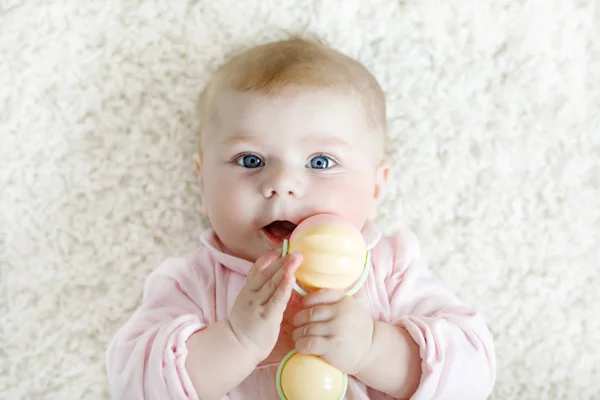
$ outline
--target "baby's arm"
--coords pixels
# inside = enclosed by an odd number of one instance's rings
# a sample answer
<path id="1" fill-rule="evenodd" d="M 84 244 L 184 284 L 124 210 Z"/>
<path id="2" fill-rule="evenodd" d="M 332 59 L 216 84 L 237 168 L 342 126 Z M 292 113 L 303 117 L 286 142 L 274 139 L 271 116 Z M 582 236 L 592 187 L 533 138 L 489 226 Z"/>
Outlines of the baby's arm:
<path id="1" fill-rule="evenodd" d="M 228 319 L 209 326 L 205 329 L 192 335 L 188 342 L 189 356 L 186 365 L 196 389 L 203 399 L 219 399 L 243 381 L 254 369 L 258 363 L 268 356 L 276 344 L 284 311 L 291 295 L 294 280 L 294 273 L 301 263 L 302 258 L 292 254 L 280 259 L 277 251 L 272 251 L 259 258 L 249 271 L 246 283 L 237 297 Z"/>
<path id="2" fill-rule="evenodd" d="M 206 271 L 199 272 L 193 268 L 192 260 L 179 258 L 168 260 L 149 276 L 145 284 L 143 301 L 140 307 L 115 336 L 107 352 L 107 369 L 112 399 L 184 399 L 211 398 L 228 399 L 224 395 L 251 372 L 254 366 L 247 366 L 245 350 L 240 348 L 227 326 L 227 322 L 215 322 L 211 312 L 215 309 L 213 288 L 208 277 L 203 278 L 201 273 L 211 271 L 212 265 L 204 266 Z M 194 370 L 194 374 L 188 374 L 187 366 Z M 195 385 L 207 393 L 196 392 Z"/>
<path id="3" fill-rule="evenodd" d="M 224 320 L 213 324 L 204 329 L 193 334 L 188 341 L 188 355 L 186 366 L 192 382 L 198 393 L 202 394 L 201 399 L 222 399 L 233 388 L 240 384 L 255 368 L 257 364 L 253 357 L 248 352 L 248 348 L 240 344 L 232 330 L 228 320 Z"/>
<path id="4" fill-rule="evenodd" d="M 493 339 L 483 319 L 472 310 L 460 303 L 420 261 L 418 245 L 414 237 L 399 235 L 391 238 L 393 266 L 385 280 L 385 286 L 381 289 L 386 292 L 390 303 L 390 321 L 376 323 L 371 353 L 362 372 L 356 376 L 367 385 L 388 393 L 398 398 L 409 398 L 413 400 L 438 399 L 464 399 L 483 400 L 490 395 L 495 379 L 495 359 Z"/>
<path id="5" fill-rule="evenodd" d="M 417 344 L 403 328 L 381 321 L 375 321 L 371 349 L 367 358 L 361 367 L 360 372 L 355 375 L 359 380 L 368 386 L 390 395 L 397 399 L 409 399 L 418 386 L 421 375 L 421 361 Z"/>

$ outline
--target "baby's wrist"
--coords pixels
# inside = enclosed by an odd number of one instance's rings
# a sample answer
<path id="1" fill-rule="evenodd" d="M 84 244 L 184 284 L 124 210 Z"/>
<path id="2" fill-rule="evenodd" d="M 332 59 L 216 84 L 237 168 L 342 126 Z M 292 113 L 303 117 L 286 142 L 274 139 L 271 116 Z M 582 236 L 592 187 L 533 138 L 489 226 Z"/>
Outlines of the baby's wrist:
<path id="1" fill-rule="evenodd" d="M 372 364 L 374 343 L 375 337 L 376 321 L 372 321 L 371 336 L 367 339 L 368 343 L 366 345 L 367 349 L 364 353 L 362 357 L 357 364 L 355 370 L 350 374 L 356 376 L 357 376 L 363 372 L 370 369 L 370 365 Z"/>
<path id="2" fill-rule="evenodd" d="M 229 333 L 234 340 L 236 345 L 235 347 L 235 351 L 243 361 L 247 361 L 251 363 L 256 366 L 265 358 L 260 356 L 260 350 L 257 345 L 253 343 L 250 339 L 246 338 L 242 333 L 237 332 L 229 319 L 227 319 L 227 325 Z"/>
<path id="3" fill-rule="evenodd" d="M 395 398 L 409 398 L 416 389 L 420 381 L 421 371 L 421 361 L 419 348 L 410 335 L 405 329 L 382 321 L 376 321 L 374 325 L 373 341 L 368 359 L 363 364 L 359 373 L 354 375 L 359 380 L 370 387 L 390 395 Z"/>
<path id="4" fill-rule="evenodd" d="M 379 321 L 373 321 L 372 324 L 371 336 L 368 343 L 368 349 L 365 353 L 357 366 L 357 371 L 353 375 L 357 377 L 367 371 L 371 370 L 372 368 L 375 356 L 374 355 L 375 343 L 377 335 L 377 330 L 380 323 Z"/>

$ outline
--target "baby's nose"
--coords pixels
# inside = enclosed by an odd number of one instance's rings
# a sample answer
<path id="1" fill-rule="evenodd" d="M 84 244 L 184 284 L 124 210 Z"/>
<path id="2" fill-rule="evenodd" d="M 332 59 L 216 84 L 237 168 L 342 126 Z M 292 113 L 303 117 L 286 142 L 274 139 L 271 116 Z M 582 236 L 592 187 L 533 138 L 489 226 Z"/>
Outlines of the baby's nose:
<path id="1" fill-rule="evenodd" d="M 278 168 L 271 172 L 261 188 L 264 197 L 268 199 L 276 196 L 283 197 L 290 197 L 299 198 L 304 195 L 304 185 L 301 178 L 295 173 L 289 169 L 283 168 Z"/>

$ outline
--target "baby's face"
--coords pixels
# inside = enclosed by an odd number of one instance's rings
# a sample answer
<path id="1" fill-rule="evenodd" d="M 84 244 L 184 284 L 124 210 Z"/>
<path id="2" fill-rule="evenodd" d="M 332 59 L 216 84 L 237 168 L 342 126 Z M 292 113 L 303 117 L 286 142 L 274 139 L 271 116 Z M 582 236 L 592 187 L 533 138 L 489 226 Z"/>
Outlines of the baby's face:
<path id="1" fill-rule="evenodd" d="M 281 247 L 283 239 L 288 237 L 295 226 L 309 216 L 320 213 L 331 213 L 339 215 L 361 229 L 367 220 L 375 216 L 377 200 L 387 176 L 387 168 L 381 158 L 382 134 L 374 131 L 361 101 L 354 96 L 324 91 L 287 92 L 274 96 L 251 93 L 224 93 L 216 102 L 216 115 L 203 136 L 202 155 L 197 161 L 199 181 L 202 189 L 204 210 L 215 232 L 227 251 L 236 256 L 253 261 L 269 250 Z"/>

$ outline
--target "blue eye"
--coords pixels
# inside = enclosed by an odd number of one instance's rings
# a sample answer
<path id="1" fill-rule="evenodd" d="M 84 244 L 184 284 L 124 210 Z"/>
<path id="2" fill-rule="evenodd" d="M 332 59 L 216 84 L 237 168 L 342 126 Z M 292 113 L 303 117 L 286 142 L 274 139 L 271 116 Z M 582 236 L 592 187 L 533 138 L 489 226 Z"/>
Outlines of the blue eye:
<path id="1" fill-rule="evenodd" d="M 307 168 L 310 164 L 310 168 L 317 169 L 327 169 L 335 165 L 335 160 L 334 162 L 331 158 L 321 155 L 312 158 L 307 166 Z"/>
<path id="2" fill-rule="evenodd" d="M 237 164 L 244 167 L 245 168 L 253 169 L 254 168 L 258 168 L 264 166 L 264 164 L 258 156 L 250 154 L 249 155 L 245 155 L 238 158 L 236 161 Z"/>

